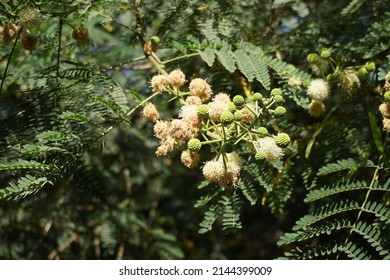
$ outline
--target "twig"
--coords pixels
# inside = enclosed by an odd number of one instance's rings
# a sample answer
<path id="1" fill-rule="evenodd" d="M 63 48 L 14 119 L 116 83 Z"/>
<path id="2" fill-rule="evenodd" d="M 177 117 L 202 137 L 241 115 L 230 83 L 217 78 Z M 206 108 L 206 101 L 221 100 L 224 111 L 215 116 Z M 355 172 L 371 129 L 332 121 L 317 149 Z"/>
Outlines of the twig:
<path id="1" fill-rule="evenodd" d="M 0 93 L 2 93 L 3 88 L 4 84 L 7 74 L 8 70 L 13 54 L 16 47 L 16 45 L 22 31 L 23 27 L 21 27 L 18 33 L 13 46 L 9 55 L 3 75 L 0 87 Z"/>

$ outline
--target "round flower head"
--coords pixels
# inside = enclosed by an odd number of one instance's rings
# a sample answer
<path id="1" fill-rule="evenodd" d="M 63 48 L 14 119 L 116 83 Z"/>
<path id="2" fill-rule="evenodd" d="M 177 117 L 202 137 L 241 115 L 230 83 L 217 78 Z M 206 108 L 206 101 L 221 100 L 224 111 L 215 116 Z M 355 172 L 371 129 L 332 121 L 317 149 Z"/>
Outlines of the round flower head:
<path id="1" fill-rule="evenodd" d="M 4 26 L 2 32 L 1 41 L 4 45 L 8 45 L 12 40 L 12 39 L 16 37 L 17 33 L 19 32 L 19 28 L 14 24 L 8 24 Z"/>
<path id="2" fill-rule="evenodd" d="M 292 87 L 296 88 L 300 88 L 302 85 L 303 84 L 301 80 L 298 78 L 294 76 L 290 78 L 288 82 L 288 84 Z"/>
<path id="3" fill-rule="evenodd" d="M 197 166 L 199 162 L 199 158 L 200 158 L 198 153 L 188 150 L 186 150 L 182 152 L 181 157 L 181 161 L 185 167 L 192 169 L 196 167 Z"/>
<path id="4" fill-rule="evenodd" d="M 199 116 L 198 115 L 198 106 L 196 105 L 186 105 L 182 106 L 179 113 L 179 117 L 180 117 L 191 126 L 194 127 L 199 127 L 201 123 L 201 120 Z"/>
<path id="5" fill-rule="evenodd" d="M 307 94 L 313 99 L 317 100 L 318 101 L 322 101 L 326 99 L 328 97 L 329 93 L 329 86 L 327 82 L 325 80 L 321 79 L 312 80 L 307 90 Z"/>
<path id="6" fill-rule="evenodd" d="M 204 80 L 200 78 L 196 78 L 192 80 L 189 86 L 190 91 L 192 95 L 198 96 L 202 101 L 202 102 L 207 101 L 211 98 L 211 93 L 212 93 L 210 85 Z"/>
<path id="7" fill-rule="evenodd" d="M 33 50 L 36 46 L 38 41 L 36 37 L 29 34 L 24 34 L 21 39 L 21 45 L 24 49 L 29 50 Z"/>
<path id="8" fill-rule="evenodd" d="M 154 92 L 159 92 L 161 93 L 165 91 L 170 82 L 167 76 L 165 75 L 160 75 L 160 74 L 152 77 L 151 82 L 151 86 Z"/>
<path id="9" fill-rule="evenodd" d="M 168 78 L 171 86 L 172 85 L 174 87 L 180 87 L 184 85 L 186 81 L 184 73 L 181 70 L 177 69 L 178 70 L 173 70 L 173 71 L 169 73 Z"/>
<path id="10" fill-rule="evenodd" d="M 384 102 L 386 103 L 382 103 L 379 107 L 379 110 L 384 118 L 388 118 L 389 120 L 390 116 L 390 102 Z"/>
<path id="11" fill-rule="evenodd" d="M 154 132 L 156 137 L 162 140 L 164 140 L 168 138 L 169 134 L 170 125 L 168 122 L 164 121 L 157 121 L 154 126 Z"/>
<path id="12" fill-rule="evenodd" d="M 81 28 L 77 28 L 72 31 L 72 38 L 77 41 L 76 42 L 77 46 L 81 46 L 85 44 L 88 41 L 89 33 L 88 29 L 85 27 L 79 27 Z"/>
<path id="13" fill-rule="evenodd" d="M 187 105 L 201 105 L 202 103 L 201 99 L 199 97 L 195 96 L 190 96 L 186 98 L 185 103 Z"/>
<path id="14" fill-rule="evenodd" d="M 40 23 L 40 11 L 36 8 L 32 7 L 28 7 L 26 8 L 25 8 L 19 12 L 19 16 L 20 22 L 23 27 L 27 29 L 30 29 L 36 26 Z"/>
<path id="15" fill-rule="evenodd" d="M 171 152 L 174 148 L 176 143 L 175 139 L 171 138 L 173 137 L 168 137 L 167 139 L 163 140 L 158 148 L 157 147 L 156 154 L 158 156 L 164 156 Z"/>
<path id="16" fill-rule="evenodd" d="M 143 110 L 142 113 L 147 119 L 154 122 L 158 120 L 160 117 L 159 113 L 154 104 L 150 103 L 146 105 Z"/>
<path id="17" fill-rule="evenodd" d="M 313 100 L 312 100 L 310 104 L 308 106 L 308 111 L 311 116 L 315 117 L 319 117 L 325 110 L 325 106 L 321 101 Z"/>
<path id="18" fill-rule="evenodd" d="M 178 141 L 184 140 L 190 137 L 191 136 L 190 131 L 190 125 L 186 122 L 184 120 L 178 119 L 173 119 L 170 124 L 169 135 Z"/>
<path id="19" fill-rule="evenodd" d="M 225 93 L 219 93 L 214 97 L 213 101 L 220 101 L 228 104 L 231 101 L 229 95 L 228 95 Z"/>
<path id="20" fill-rule="evenodd" d="M 220 101 L 216 100 L 218 101 L 213 101 L 209 103 L 209 118 L 215 122 L 219 122 L 220 120 L 221 115 L 225 112 L 229 112 L 229 108 L 228 103 L 227 103 Z"/>
<path id="21" fill-rule="evenodd" d="M 383 127 L 385 131 L 390 132 L 390 119 L 386 118 L 383 118 Z"/>
<path id="22" fill-rule="evenodd" d="M 212 161 L 207 161 L 204 166 L 202 171 L 204 176 L 208 181 L 218 183 L 222 177 L 223 177 L 225 172 L 223 162 L 215 160 L 210 160 Z"/>
<path id="23" fill-rule="evenodd" d="M 249 124 L 253 123 L 255 119 L 255 115 L 249 110 L 246 108 L 245 108 L 241 110 L 241 112 L 243 116 L 243 122 L 247 124 Z M 251 107 L 252 104 L 249 104 L 248 107 Z"/>
<path id="24" fill-rule="evenodd" d="M 267 161 L 271 162 L 282 158 L 284 154 L 283 150 L 279 147 L 277 145 L 274 138 L 268 136 L 266 137 L 260 138 L 255 144 L 256 150 L 259 152 L 263 152 L 265 153 L 267 157 Z"/>
<path id="25" fill-rule="evenodd" d="M 243 160 L 241 158 L 236 152 L 232 152 L 232 153 L 227 154 L 226 160 L 227 168 L 224 172 L 223 176 L 219 179 L 218 184 L 221 186 L 227 186 L 236 185 L 243 164 Z M 223 165 L 223 160 L 221 156 L 218 161 L 222 163 Z"/>

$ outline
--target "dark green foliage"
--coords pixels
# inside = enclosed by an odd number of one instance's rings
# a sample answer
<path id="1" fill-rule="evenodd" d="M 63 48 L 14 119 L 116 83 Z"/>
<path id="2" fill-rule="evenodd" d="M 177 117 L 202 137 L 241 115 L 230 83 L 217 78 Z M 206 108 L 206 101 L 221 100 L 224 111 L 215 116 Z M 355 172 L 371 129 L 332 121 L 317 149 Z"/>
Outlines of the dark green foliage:
<path id="1" fill-rule="evenodd" d="M 11 22 L 20 28 L 7 43 L 1 35 L 0 54 L 0 259 L 206 259 L 210 258 L 247 259 L 275 258 L 292 259 L 390 259 L 390 163 L 389 136 L 378 108 L 383 102 L 383 92 L 390 89 L 384 78 L 390 71 L 390 15 L 387 1 L 286 1 L 281 5 L 256 1 L 213 1 L 199 0 L 117 1 L 113 0 L 85 1 L 30 1 L 0 1 L 0 31 Z M 179 68 L 185 73 L 187 82 L 198 76 L 207 80 L 215 94 L 223 92 L 232 96 L 241 95 L 249 99 L 258 91 L 266 100 L 273 88 L 281 88 L 287 114 L 279 119 L 264 112 L 259 122 L 273 135 L 284 131 L 292 139 L 282 159 L 269 163 L 255 161 L 252 143 L 231 148 L 245 157 L 237 184 L 224 187 L 202 180 L 201 170 L 211 151 L 201 147 L 199 169 L 185 169 L 180 163 L 180 151 L 174 151 L 165 158 L 157 158 L 155 152 L 158 142 L 153 136 L 153 125 L 138 113 L 152 98 L 164 120 L 174 118 L 181 106 L 174 95 L 153 94 L 150 85 L 151 76 Z M 306 92 L 313 79 L 324 79 L 330 83 L 330 95 L 324 102 L 325 111 L 316 118 L 307 112 L 312 100 Z M 40 10 L 41 24 L 27 29 L 20 24 L 19 12 L 31 6 Z M 156 35 L 161 39 L 156 55 L 162 63 L 148 59 L 143 50 L 143 43 Z M 329 66 L 319 70 L 305 58 L 311 53 L 320 54 L 325 47 L 331 56 L 321 62 Z M 33 50 L 24 50 L 20 42 L 26 32 L 39 40 Z M 79 42 L 72 32 L 81 27 L 88 28 L 88 38 Z M 348 84 L 353 74 L 358 74 L 355 86 Z"/>

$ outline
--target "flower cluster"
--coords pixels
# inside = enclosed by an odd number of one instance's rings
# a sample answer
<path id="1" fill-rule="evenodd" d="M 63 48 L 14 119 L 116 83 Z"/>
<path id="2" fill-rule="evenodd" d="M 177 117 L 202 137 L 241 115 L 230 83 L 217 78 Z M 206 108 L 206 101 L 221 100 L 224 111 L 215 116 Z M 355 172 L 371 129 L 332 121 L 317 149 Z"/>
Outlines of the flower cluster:
<path id="1" fill-rule="evenodd" d="M 290 137 L 283 132 L 273 136 L 264 125 L 264 120 L 268 117 L 280 117 L 286 114 L 286 109 L 281 105 L 284 101 L 281 89 L 273 89 L 268 98 L 259 93 L 255 93 L 246 98 L 241 95 L 236 95 L 232 98 L 226 93 L 213 93 L 211 86 L 204 79 L 195 78 L 190 81 L 187 90 L 183 89 L 187 81 L 183 72 L 177 69 L 165 75 L 161 74 L 154 76 L 150 82 L 152 90 L 158 94 L 167 93 L 180 100 L 182 105 L 177 118 L 166 120 L 162 120 L 155 106 L 150 102 L 143 108 L 142 113 L 146 118 L 154 123 L 154 134 L 161 141 L 156 151 L 156 156 L 165 156 L 177 149 L 182 149 L 181 156 L 181 162 L 187 167 L 193 169 L 201 164 L 200 152 L 207 145 L 213 154 L 212 159 L 205 161 L 201 166 L 205 179 L 223 187 L 236 186 L 245 160 L 239 154 L 239 147 L 245 147 L 250 149 L 254 158 L 261 162 L 275 163 L 283 157 L 286 149 L 290 143 Z"/>
<path id="2" fill-rule="evenodd" d="M 26 7 L 20 11 L 18 15 L 20 24 L 23 28 L 23 31 L 21 33 L 21 39 L 20 41 L 21 47 L 27 50 L 31 50 L 35 48 L 38 41 L 37 37 L 30 34 L 30 30 L 39 25 L 41 18 L 40 11 L 36 8 L 30 7 Z M 10 23 L 0 27 L 0 43 L 4 45 L 10 44 L 17 36 L 21 29 L 16 24 Z"/>
<path id="3" fill-rule="evenodd" d="M 383 117 L 383 127 L 385 131 L 390 132 L 390 90 L 389 90 L 387 85 L 389 85 L 390 83 L 390 71 L 385 77 L 385 83 L 386 81 L 385 87 L 385 91 L 383 95 L 383 100 L 384 102 L 379 106 L 379 110 Z"/>
<path id="4" fill-rule="evenodd" d="M 327 99 L 330 91 L 328 82 L 322 79 L 318 79 L 311 81 L 311 82 L 307 90 L 307 95 L 311 98 L 311 102 L 308 107 L 308 113 L 314 117 L 319 117 L 325 110 L 325 106 L 323 102 L 323 101 Z"/>

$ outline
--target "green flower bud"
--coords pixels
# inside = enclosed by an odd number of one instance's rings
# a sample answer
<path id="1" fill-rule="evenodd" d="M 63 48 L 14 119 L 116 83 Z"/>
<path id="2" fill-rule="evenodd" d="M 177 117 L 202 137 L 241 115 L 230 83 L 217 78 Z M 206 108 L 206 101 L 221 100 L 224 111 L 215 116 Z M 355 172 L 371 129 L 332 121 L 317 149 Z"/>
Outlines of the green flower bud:
<path id="1" fill-rule="evenodd" d="M 290 144 L 290 138 L 288 134 L 284 133 L 279 133 L 276 138 L 275 141 L 275 142 L 278 146 L 283 148 L 286 147 Z"/>
<path id="2" fill-rule="evenodd" d="M 284 100 L 283 96 L 279 95 L 278 95 L 274 96 L 274 98 L 275 102 L 280 103 L 282 103 Z"/>
<path id="3" fill-rule="evenodd" d="M 264 137 L 268 135 L 269 134 L 267 128 L 265 127 L 259 127 L 257 130 L 257 132 L 261 135 L 259 136 Z"/>
<path id="4" fill-rule="evenodd" d="M 234 120 L 240 122 L 244 117 L 243 113 L 239 111 L 236 111 L 234 114 Z"/>
<path id="5" fill-rule="evenodd" d="M 220 120 L 222 124 L 226 125 L 231 124 L 234 120 L 234 115 L 230 112 L 223 112 L 220 117 Z"/>
<path id="6" fill-rule="evenodd" d="M 239 109 L 243 107 L 245 103 L 245 100 L 243 96 L 241 95 L 236 95 L 235 97 L 234 95 L 233 102 L 236 106 Z"/>
<path id="7" fill-rule="evenodd" d="M 160 38 L 157 36 L 152 36 L 150 41 L 151 41 L 153 45 L 158 45 L 160 42 Z"/>
<path id="8" fill-rule="evenodd" d="M 254 93 L 252 97 L 253 101 L 261 101 L 263 97 L 261 93 L 257 92 L 255 93 Z"/>
<path id="9" fill-rule="evenodd" d="M 281 116 L 285 115 L 287 111 L 286 110 L 283 106 L 279 106 L 274 110 L 274 114 L 277 116 Z"/>
<path id="10" fill-rule="evenodd" d="M 307 56 L 307 60 L 310 64 L 314 64 L 318 62 L 319 60 L 319 56 L 315 53 L 311 53 Z"/>
<path id="11" fill-rule="evenodd" d="M 390 102 L 390 91 L 386 91 L 384 94 L 384 101 L 386 102 Z"/>
<path id="12" fill-rule="evenodd" d="M 199 139 L 193 138 L 188 141 L 187 146 L 190 151 L 197 152 L 200 150 L 202 145 Z"/>
<path id="13" fill-rule="evenodd" d="M 367 77 L 366 76 L 368 73 L 367 69 L 365 67 L 361 67 L 358 71 L 358 76 L 361 78 Z"/>
<path id="14" fill-rule="evenodd" d="M 376 66 L 374 62 L 367 62 L 365 65 L 366 70 L 369 71 L 374 71 L 376 68 Z"/>
<path id="15" fill-rule="evenodd" d="M 255 159 L 259 161 L 265 161 L 267 159 L 267 155 L 264 151 L 260 151 L 255 154 Z"/>
<path id="16" fill-rule="evenodd" d="M 197 114 L 199 117 L 206 118 L 208 117 L 208 114 L 209 106 L 205 104 L 204 104 L 197 106 Z"/>
<path id="17" fill-rule="evenodd" d="M 224 152 L 229 153 L 233 152 L 234 151 L 234 147 L 233 143 L 229 142 L 228 142 L 224 144 L 223 148 Z"/>
<path id="18" fill-rule="evenodd" d="M 271 92 L 271 96 L 273 96 L 282 95 L 282 91 L 278 88 L 274 88 Z"/>
<path id="19" fill-rule="evenodd" d="M 232 102 L 229 102 L 228 104 L 228 108 L 230 112 L 234 113 L 237 109 L 236 105 Z"/>
<path id="20" fill-rule="evenodd" d="M 330 51 L 327 49 L 323 49 L 320 54 L 321 57 L 325 59 L 330 57 L 331 55 Z"/>

